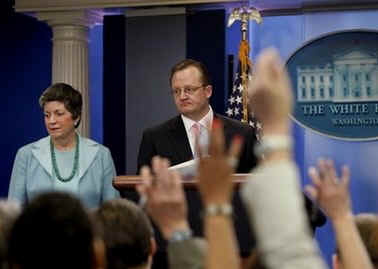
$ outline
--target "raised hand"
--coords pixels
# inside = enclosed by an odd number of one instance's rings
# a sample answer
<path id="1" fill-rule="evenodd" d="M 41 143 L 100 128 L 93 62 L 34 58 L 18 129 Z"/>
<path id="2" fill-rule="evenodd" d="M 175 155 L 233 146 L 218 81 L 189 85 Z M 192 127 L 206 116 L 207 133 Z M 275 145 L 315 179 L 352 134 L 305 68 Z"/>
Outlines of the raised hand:
<path id="1" fill-rule="evenodd" d="M 210 136 L 209 153 L 210 157 L 204 157 L 200 156 L 198 175 L 198 185 L 204 204 L 220 204 L 227 203 L 230 201 L 232 194 L 232 174 L 237 163 L 241 148 L 242 140 L 240 137 L 235 137 L 231 143 L 228 153 L 225 153 L 225 144 L 222 124 L 220 120 L 214 119 L 212 130 Z"/>
<path id="2" fill-rule="evenodd" d="M 148 213 L 159 228 L 165 238 L 166 239 L 170 239 L 173 231 L 180 230 L 189 229 L 189 225 L 187 219 L 187 203 L 181 181 L 181 176 L 175 171 L 168 170 L 170 164 L 167 159 L 155 156 L 152 161 L 152 168 L 154 175 L 151 172 L 150 168 L 146 166 L 142 167 L 141 171 L 141 175 L 143 183 L 136 188 L 144 201 L 145 199 L 145 206 Z"/>
<path id="3" fill-rule="evenodd" d="M 331 219 L 333 221 L 337 220 L 339 217 L 343 217 L 351 214 L 350 198 L 348 189 L 349 183 L 349 169 L 346 165 L 342 169 L 342 173 L 340 178 L 338 177 L 332 161 L 320 159 L 318 162 L 318 168 L 310 167 L 309 172 L 309 176 L 311 177 L 313 185 L 311 186 L 306 186 L 306 190 L 309 194 L 320 206 Z"/>
<path id="4" fill-rule="evenodd" d="M 274 131 L 282 129 L 286 131 L 289 119 L 287 115 L 291 112 L 292 106 L 292 92 L 287 73 L 283 64 L 280 60 L 278 53 L 273 49 L 268 49 L 263 51 L 257 60 L 255 71 L 253 78 L 250 84 L 248 93 L 250 109 L 261 123 L 263 126 L 263 132 L 270 132 L 271 127 Z"/>

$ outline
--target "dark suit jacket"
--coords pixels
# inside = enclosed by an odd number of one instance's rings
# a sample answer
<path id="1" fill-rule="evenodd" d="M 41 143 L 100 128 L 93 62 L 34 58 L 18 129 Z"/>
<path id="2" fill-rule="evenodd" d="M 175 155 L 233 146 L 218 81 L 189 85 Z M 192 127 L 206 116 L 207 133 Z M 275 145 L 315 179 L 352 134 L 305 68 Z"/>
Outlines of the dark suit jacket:
<path id="1" fill-rule="evenodd" d="M 138 173 L 142 165 L 150 165 L 152 157 L 156 155 L 168 158 L 173 166 L 174 165 L 193 159 L 192 153 L 184 124 L 180 115 L 179 115 L 157 126 L 148 129 L 144 131 L 139 150 L 137 166 L 138 166 Z M 227 149 L 232 139 L 236 134 L 241 135 L 244 139 L 244 145 L 241 153 L 238 167 L 236 171 L 238 173 L 248 173 L 252 168 L 256 166 L 257 160 L 253 150 L 256 139 L 256 135 L 254 129 L 251 127 L 238 121 L 228 118 L 218 114 L 214 114 L 214 117 L 223 120 L 226 145 Z"/>

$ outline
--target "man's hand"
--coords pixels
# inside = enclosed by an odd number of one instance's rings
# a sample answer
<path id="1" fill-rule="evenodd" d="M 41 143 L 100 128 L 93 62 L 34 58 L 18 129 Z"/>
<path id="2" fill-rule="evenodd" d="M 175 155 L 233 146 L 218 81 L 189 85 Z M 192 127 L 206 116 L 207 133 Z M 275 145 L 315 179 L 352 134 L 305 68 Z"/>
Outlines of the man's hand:
<path id="1" fill-rule="evenodd" d="M 309 175 L 313 181 L 313 186 L 306 186 L 306 190 L 309 194 L 320 206 L 331 219 L 334 222 L 341 218 L 347 217 L 352 215 L 348 190 L 350 173 L 348 167 L 344 166 L 342 169 L 342 173 L 341 178 L 338 178 L 332 161 L 330 160 L 324 160 L 320 159 L 318 163 L 318 169 L 312 166 L 309 170 Z"/>
<path id="2" fill-rule="evenodd" d="M 138 192 L 146 202 L 145 206 L 148 213 L 159 228 L 165 239 L 169 240 L 173 232 L 177 230 L 185 230 L 190 228 L 187 219 L 187 203 L 181 181 L 181 176 L 175 171 L 168 170 L 170 164 L 167 159 L 155 156 L 152 161 L 152 169 L 155 175 L 152 175 L 151 170 L 146 166 L 142 167 L 141 172 L 143 183 L 137 187 Z"/>

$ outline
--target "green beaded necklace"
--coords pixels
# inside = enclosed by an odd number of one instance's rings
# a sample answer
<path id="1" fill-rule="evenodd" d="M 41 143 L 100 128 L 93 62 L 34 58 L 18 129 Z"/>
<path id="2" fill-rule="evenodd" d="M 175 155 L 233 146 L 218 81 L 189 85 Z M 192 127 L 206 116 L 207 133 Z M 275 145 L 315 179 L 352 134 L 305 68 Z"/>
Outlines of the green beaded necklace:
<path id="1" fill-rule="evenodd" d="M 76 144 L 75 151 L 73 168 L 71 174 L 68 178 L 63 178 L 60 174 L 57 163 L 55 153 L 55 149 L 51 138 L 50 141 L 50 147 L 51 157 L 52 161 L 53 169 L 58 179 L 59 180 L 63 182 L 67 182 L 71 180 L 72 180 L 78 169 L 79 151 L 79 137 L 77 133 L 76 134 Z"/>

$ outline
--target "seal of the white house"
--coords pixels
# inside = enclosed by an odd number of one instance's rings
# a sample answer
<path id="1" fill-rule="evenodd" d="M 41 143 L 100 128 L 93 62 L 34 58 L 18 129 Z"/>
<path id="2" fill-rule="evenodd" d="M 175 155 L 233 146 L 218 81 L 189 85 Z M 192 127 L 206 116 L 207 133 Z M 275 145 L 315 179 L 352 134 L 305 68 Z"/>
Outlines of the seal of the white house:
<path id="1" fill-rule="evenodd" d="M 334 33 L 319 37 L 305 44 L 292 55 L 287 62 L 287 66 L 292 85 L 295 104 L 291 117 L 301 125 L 321 134 L 340 139 L 360 141 L 378 139 L 378 32 L 366 30 L 355 30 Z"/>

